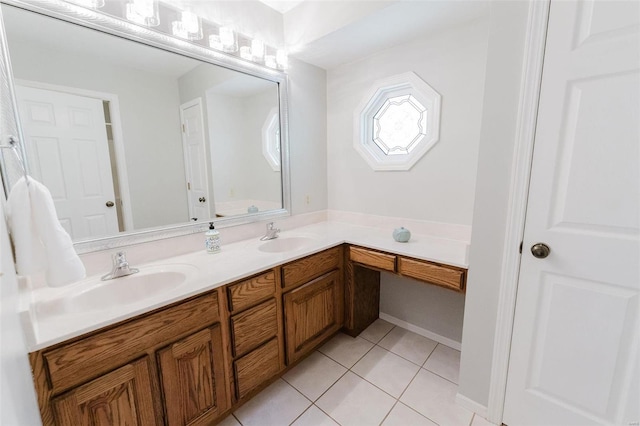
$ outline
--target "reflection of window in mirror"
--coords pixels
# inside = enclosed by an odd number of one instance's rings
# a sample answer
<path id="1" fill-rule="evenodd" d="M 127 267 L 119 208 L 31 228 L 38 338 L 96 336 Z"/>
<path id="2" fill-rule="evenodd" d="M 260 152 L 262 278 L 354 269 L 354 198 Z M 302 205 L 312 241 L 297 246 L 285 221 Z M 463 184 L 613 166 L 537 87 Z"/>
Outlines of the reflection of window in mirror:
<path id="1" fill-rule="evenodd" d="M 412 72 L 398 75 L 376 82 L 356 110 L 355 123 L 354 147 L 374 170 L 409 170 L 439 139 L 440 94 Z"/>
<path id="2" fill-rule="evenodd" d="M 265 158 L 274 171 L 280 171 L 280 124 L 278 110 L 277 108 L 272 108 L 267 116 L 262 129 L 262 142 L 263 154 Z"/>

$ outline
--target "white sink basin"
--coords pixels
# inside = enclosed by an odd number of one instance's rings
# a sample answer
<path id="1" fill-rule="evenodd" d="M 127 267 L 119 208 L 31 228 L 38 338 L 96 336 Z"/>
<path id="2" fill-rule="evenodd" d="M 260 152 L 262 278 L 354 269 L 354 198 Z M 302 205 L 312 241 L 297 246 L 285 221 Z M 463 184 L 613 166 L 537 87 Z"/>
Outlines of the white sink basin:
<path id="1" fill-rule="evenodd" d="M 299 249 L 310 243 L 314 241 L 312 238 L 306 237 L 288 237 L 286 238 L 278 238 L 264 243 L 259 246 L 258 250 L 269 253 L 278 253 L 291 251 Z"/>
<path id="2" fill-rule="evenodd" d="M 141 269 L 138 273 L 123 277 L 101 282 L 100 277 L 92 277 L 74 286 L 77 290 L 51 300 L 42 301 L 35 303 L 35 314 L 40 317 L 49 317 L 77 313 L 92 312 L 110 309 L 118 306 L 134 304 L 173 291 L 186 283 L 190 277 L 197 271 L 196 267 L 185 264 L 171 264 L 173 265 L 154 266 Z"/>

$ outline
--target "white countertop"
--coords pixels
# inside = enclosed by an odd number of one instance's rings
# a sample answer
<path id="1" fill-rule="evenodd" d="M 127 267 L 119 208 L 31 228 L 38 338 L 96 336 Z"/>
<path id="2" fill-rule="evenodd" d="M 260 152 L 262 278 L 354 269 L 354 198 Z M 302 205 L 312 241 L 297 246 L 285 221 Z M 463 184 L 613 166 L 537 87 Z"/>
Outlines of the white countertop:
<path id="1" fill-rule="evenodd" d="M 258 249 L 260 245 L 267 243 L 256 238 L 223 245 L 222 252 L 208 255 L 204 250 L 155 262 L 131 266 L 141 269 L 161 266 L 182 265 L 191 265 L 193 271 L 187 281 L 174 289 L 136 303 L 121 303 L 114 308 L 104 309 L 94 309 L 88 312 L 68 313 L 61 315 L 47 315 L 36 308 L 37 304 L 81 293 L 91 279 L 94 283 L 100 278 L 90 277 L 78 283 L 59 288 L 22 289 L 20 312 L 27 340 L 28 350 L 32 352 L 181 300 L 261 272 L 271 268 L 344 243 L 348 243 L 454 266 L 467 268 L 468 242 L 413 234 L 409 243 L 398 243 L 393 240 L 390 230 L 327 221 L 281 232 L 279 240 L 295 237 L 307 237 L 304 247 L 282 253 L 267 253 Z"/>

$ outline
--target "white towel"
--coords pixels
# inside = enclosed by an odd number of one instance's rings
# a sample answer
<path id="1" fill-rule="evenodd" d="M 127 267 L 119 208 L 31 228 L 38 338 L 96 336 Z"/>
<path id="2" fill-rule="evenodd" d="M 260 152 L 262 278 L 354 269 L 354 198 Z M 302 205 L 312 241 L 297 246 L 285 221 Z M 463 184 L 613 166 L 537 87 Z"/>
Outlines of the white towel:
<path id="1" fill-rule="evenodd" d="M 74 250 L 72 240 L 58 221 L 54 204 L 49 190 L 43 185 L 32 178 L 27 182 L 23 176 L 13 187 L 7 200 L 6 209 L 7 221 L 15 248 L 17 273 L 21 275 L 28 275 L 44 271 L 47 284 L 56 287 L 71 283 L 85 277 L 86 273 L 85 267 Z"/>

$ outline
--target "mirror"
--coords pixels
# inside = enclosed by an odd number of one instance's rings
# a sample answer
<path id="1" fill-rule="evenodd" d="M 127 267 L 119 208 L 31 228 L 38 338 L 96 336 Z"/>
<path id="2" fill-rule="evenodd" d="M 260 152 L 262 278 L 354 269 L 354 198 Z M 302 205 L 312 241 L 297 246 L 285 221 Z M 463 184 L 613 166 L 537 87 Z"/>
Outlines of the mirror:
<path id="1" fill-rule="evenodd" d="M 76 242 L 100 242 L 93 248 L 118 245 L 117 235 L 129 236 L 144 234 L 147 239 L 172 233 L 199 232 L 210 219 L 218 225 L 243 223 L 288 213 L 288 160 L 286 142 L 286 81 L 282 74 L 232 58 L 219 58 L 220 54 L 203 57 L 202 49 L 163 35 L 156 35 L 152 46 L 61 20 L 55 13 L 46 16 L 2 3 L 6 36 L 13 73 L 16 100 L 30 175 L 45 184 L 52 193 L 60 221 Z M 121 32 L 123 22 L 103 16 L 106 23 L 113 22 Z M 10 187 L 15 182 L 5 182 L 5 188 Z"/>

